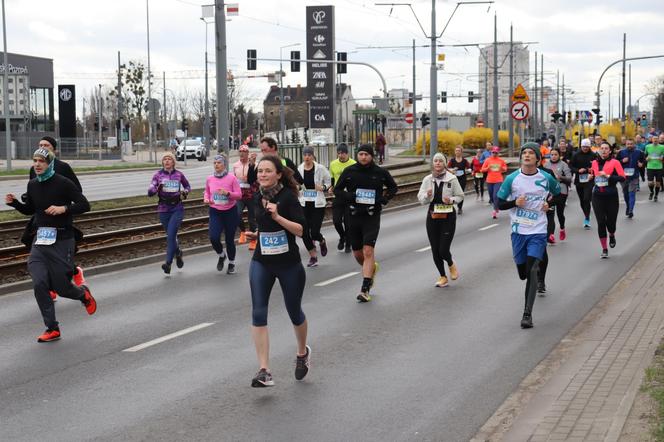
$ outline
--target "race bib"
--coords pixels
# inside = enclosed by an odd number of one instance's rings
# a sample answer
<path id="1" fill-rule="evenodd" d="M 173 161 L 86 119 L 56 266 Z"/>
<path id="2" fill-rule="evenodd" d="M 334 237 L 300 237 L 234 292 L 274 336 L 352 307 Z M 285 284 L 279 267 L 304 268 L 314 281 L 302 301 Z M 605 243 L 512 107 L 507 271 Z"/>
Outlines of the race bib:
<path id="1" fill-rule="evenodd" d="M 648 157 L 649 160 L 657 160 L 661 159 L 661 155 L 658 153 L 652 153 L 654 154 L 650 154 Z"/>
<path id="2" fill-rule="evenodd" d="M 285 230 L 281 230 L 276 232 L 259 232 L 261 252 L 262 255 L 274 255 L 286 253 L 289 251 L 289 246 L 287 236 Z"/>
<path id="3" fill-rule="evenodd" d="M 516 208 L 516 222 L 522 225 L 526 225 L 530 226 L 535 225 L 539 217 L 540 213 L 538 211 L 521 208 Z"/>
<path id="4" fill-rule="evenodd" d="M 498 164 L 493 164 L 489 166 L 489 167 L 491 171 L 496 172 L 500 171 L 500 165 Z"/>
<path id="5" fill-rule="evenodd" d="M 476 177 L 474 178 L 483 178 L 483 176 L 484 176 L 482 172 L 476 172 L 474 176 Z"/>
<path id="6" fill-rule="evenodd" d="M 624 171 L 625 175 L 629 177 L 633 176 L 635 171 L 635 169 L 633 168 L 625 168 Z"/>
<path id="7" fill-rule="evenodd" d="M 223 195 L 219 193 L 215 192 L 214 194 L 213 192 L 213 202 L 216 204 L 220 205 L 224 205 L 229 203 L 229 196 L 227 195 Z"/>
<path id="8" fill-rule="evenodd" d="M 245 189 L 250 188 L 250 184 L 246 183 L 240 183 L 240 188 Z"/>
<path id="9" fill-rule="evenodd" d="M 357 188 L 356 191 L 356 195 L 355 199 L 356 203 L 362 204 L 373 205 L 375 204 L 375 200 L 376 192 L 374 189 L 361 189 Z"/>
<path id="10" fill-rule="evenodd" d="M 163 188 L 162 186 L 162 190 L 165 192 L 172 193 L 176 193 L 180 191 L 180 182 L 177 180 L 166 180 L 162 182 Z"/>
<path id="11" fill-rule="evenodd" d="M 315 202 L 317 197 L 317 192 L 318 191 L 314 190 L 305 189 L 304 191 L 303 189 L 303 200 L 306 202 Z"/>
<path id="12" fill-rule="evenodd" d="M 457 177 L 463 176 L 465 173 L 465 171 L 463 170 L 457 170 L 455 173 Z"/>
<path id="13" fill-rule="evenodd" d="M 585 173 L 584 174 L 580 174 L 578 175 L 579 181 L 579 183 L 585 183 L 589 182 L 589 174 Z"/>
<path id="14" fill-rule="evenodd" d="M 608 177 L 604 176 L 599 176 L 595 177 L 595 185 L 598 187 L 606 187 L 608 184 Z"/>
<path id="15" fill-rule="evenodd" d="M 50 245 L 54 244 L 57 238 L 57 229 L 53 227 L 40 227 L 37 231 L 35 245 Z"/>
<path id="16" fill-rule="evenodd" d="M 453 205 L 451 204 L 436 204 L 435 203 L 433 212 L 436 213 L 452 213 L 453 211 Z"/>

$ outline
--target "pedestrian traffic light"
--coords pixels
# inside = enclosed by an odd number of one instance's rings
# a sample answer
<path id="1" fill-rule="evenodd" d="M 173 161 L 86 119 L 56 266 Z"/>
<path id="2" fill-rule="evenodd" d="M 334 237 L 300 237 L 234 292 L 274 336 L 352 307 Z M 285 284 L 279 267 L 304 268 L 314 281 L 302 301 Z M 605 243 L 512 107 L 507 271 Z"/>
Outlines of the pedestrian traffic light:
<path id="1" fill-rule="evenodd" d="M 408 97 L 408 104 L 413 104 L 413 93 L 411 92 L 409 92 Z"/>
<path id="2" fill-rule="evenodd" d="M 441 91 L 441 103 L 446 103 L 447 101 L 447 92 L 445 91 Z"/>
<path id="3" fill-rule="evenodd" d="M 337 63 L 337 73 L 339 74 L 343 74 L 347 73 L 347 64 L 345 63 Z M 341 61 L 346 62 L 347 60 L 347 53 L 345 52 L 337 52 L 337 61 Z"/>
<path id="4" fill-rule="evenodd" d="M 557 121 L 563 116 L 557 111 L 551 114 L 552 120 L 555 123 L 559 122 Z"/>
<path id="5" fill-rule="evenodd" d="M 183 119 L 181 123 L 181 130 L 183 131 L 187 131 L 188 129 L 188 121 L 187 119 Z"/>
<path id="6" fill-rule="evenodd" d="M 471 103 L 473 102 L 474 98 L 475 98 L 474 93 L 473 91 L 469 91 L 468 94 L 468 102 Z"/>
<path id="7" fill-rule="evenodd" d="M 300 51 L 291 51 L 291 55 L 290 56 L 291 60 L 290 64 L 291 68 L 290 67 L 291 72 L 300 72 L 300 61 L 299 63 L 300 57 Z M 298 61 L 293 61 L 296 60 Z"/>
<path id="8" fill-rule="evenodd" d="M 422 113 L 421 118 L 421 126 L 424 127 L 428 125 L 430 121 L 430 119 L 427 115 L 426 113 Z"/>
<path id="9" fill-rule="evenodd" d="M 256 62 L 257 52 L 255 49 L 248 49 L 247 52 L 247 70 L 256 70 L 257 64 Z"/>

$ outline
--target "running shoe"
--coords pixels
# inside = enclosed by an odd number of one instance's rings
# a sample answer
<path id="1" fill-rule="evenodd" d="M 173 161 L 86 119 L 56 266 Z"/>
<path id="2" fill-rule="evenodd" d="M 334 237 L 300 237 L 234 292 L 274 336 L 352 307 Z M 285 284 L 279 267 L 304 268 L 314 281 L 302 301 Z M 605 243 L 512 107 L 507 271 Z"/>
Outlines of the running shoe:
<path id="1" fill-rule="evenodd" d="M 357 296 L 356 298 L 359 302 L 364 303 L 370 302 L 372 298 L 369 292 L 360 292 Z"/>
<path id="2" fill-rule="evenodd" d="M 176 254 L 176 264 L 177 268 L 181 269 L 184 265 L 183 257 L 183 253 L 180 249 Z"/>
<path id="3" fill-rule="evenodd" d="M 655 195 L 653 199 L 654 202 L 658 202 L 658 195 Z"/>
<path id="4" fill-rule="evenodd" d="M 631 212 L 626 216 L 630 219 L 633 219 L 634 215 L 633 212 Z"/>
<path id="5" fill-rule="evenodd" d="M 556 243 L 554 234 L 550 234 L 548 237 L 547 242 L 550 244 L 555 245 L 555 243 Z"/>
<path id="6" fill-rule="evenodd" d="M 450 267 L 449 265 L 450 277 L 452 280 L 456 280 L 459 278 L 459 274 L 458 269 L 456 265 L 457 264 L 453 262 L 453 263 Z"/>
<path id="7" fill-rule="evenodd" d="M 268 387 L 274 386 L 274 382 L 272 376 L 270 372 L 263 368 L 262 367 L 256 375 L 252 380 L 251 386 L 255 388 L 259 388 Z"/>
<path id="8" fill-rule="evenodd" d="M 61 338 L 61 334 L 58 328 L 54 329 L 48 329 L 38 337 L 37 341 L 40 342 L 49 342 L 53 341 L 58 340 Z"/>
<path id="9" fill-rule="evenodd" d="M 84 276 L 83 269 L 79 266 L 75 267 L 75 272 L 73 276 L 73 281 L 76 286 L 81 286 L 86 284 L 86 281 Z"/>
<path id="10" fill-rule="evenodd" d="M 57 296 L 57 292 L 50 290 L 49 289 L 49 294 L 53 302 L 54 301 L 55 303 Z"/>
<path id="11" fill-rule="evenodd" d="M 649 195 L 648 199 L 652 201 L 654 196 L 654 194 L 652 191 Z"/>
<path id="12" fill-rule="evenodd" d="M 224 255 L 225 256 L 220 256 L 218 259 L 217 265 L 216 267 L 219 272 L 223 271 L 223 269 L 225 264 L 226 256 Z"/>
<path id="13" fill-rule="evenodd" d="M 497 214 L 499 213 L 495 210 L 493 210 L 492 213 L 492 217 L 493 219 L 497 219 Z"/>
<path id="14" fill-rule="evenodd" d="M 325 257 L 327 255 L 328 251 L 328 250 L 325 239 L 319 242 L 319 243 L 321 254 L 321 256 Z"/>
<path id="15" fill-rule="evenodd" d="M 524 313 L 520 324 L 522 329 L 526 329 L 533 328 L 533 326 L 532 315 L 528 313 Z"/>
<path id="16" fill-rule="evenodd" d="M 616 244 L 616 239 L 614 234 L 613 236 L 609 236 L 609 244 L 610 248 L 615 248 Z"/>
<path id="17" fill-rule="evenodd" d="M 601 258 L 604 259 L 608 259 L 609 255 L 608 257 L 608 249 L 603 249 L 601 254 Z"/>
<path id="18" fill-rule="evenodd" d="M 235 264 L 229 263 L 227 270 L 227 274 L 235 274 L 236 272 Z"/>
<path id="19" fill-rule="evenodd" d="M 585 218 L 584 221 L 583 225 L 584 229 L 588 230 L 591 229 L 590 221 L 589 218 Z"/>
<path id="20" fill-rule="evenodd" d="M 458 214 L 459 216 L 463 215 L 463 209 L 461 208 L 458 209 Z"/>
<path id="21" fill-rule="evenodd" d="M 343 238 L 340 238 L 338 243 L 337 246 L 337 250 L 341 251 L 344 250 L 345 246 L 345 242 Z"/>
<path id="22" fill-rule="evenodd" d="M 240 234 L 238 242 L 238 244 L 243 244 L 247 243 L 247 239 L 244 231 L 241 231 Z"/>
<path id="23" fill-rule="evenodd" d="M 540 293 L 546 293 L 546 286 L 544 281 L 539 281 L 537 287 L 537 292 Z"/>
<path id="24" fill-rule="evenodd" d="M 165 274 L 170 274 L 171 270 L 171 265 L 172 264 L 164 263 L 161 267 Z"/>
<path id="25" fill-rule="evenodd" d="M 310 257 L 310 259 L 307 265 L 307 267 L 314 267 L 318 266 L 318 262 L 317 257 Z"/>
<path id="26" fill-rule="evenodd" d="M 249 243 L 248 250 L 255 250 L 256 248 L 256 240 L 251 240 Z"/>
<path id="27" fill-rule="evenodd" d="M 80 286 L 84 291 L 84 295 L 81 301 L 85 307 L 88 314 L 92 315 L 96 312 L 97 308 L 97 304 L 95 299 L 92 295 L 89 289 L 86 285 Z"/>
<path id="28" fill-rule="evenodd" d="M 349 253 L 353 250 L 351 250 L 351 246 L 348 242 L 347 244 L 346 242 L 344 251 L 345 253 Z"/>
<path id="29" fill-rule="evenodd" d="M 298 381 L 303 379 L 307 374 L 309 370 L 310 366 L 311 349 L 309 345 L 306 345 L 306 354 L 303 356 L 296 356 L 296 360 L 295 377 Z"/>
<path id="30" fill-rule="evenodd" d="M 448 282 L 448 278 L 445 276 L 440 276 L 435 285 L 437 287 L 446 287 L 449 285 Z"/>
<path id="31" fill-rule="evenodd" d="M 560 241 L 562 241 L 566 240 L 566 234 L 565 229 L 561 229 L 559 233 L 559 237 Z"/>

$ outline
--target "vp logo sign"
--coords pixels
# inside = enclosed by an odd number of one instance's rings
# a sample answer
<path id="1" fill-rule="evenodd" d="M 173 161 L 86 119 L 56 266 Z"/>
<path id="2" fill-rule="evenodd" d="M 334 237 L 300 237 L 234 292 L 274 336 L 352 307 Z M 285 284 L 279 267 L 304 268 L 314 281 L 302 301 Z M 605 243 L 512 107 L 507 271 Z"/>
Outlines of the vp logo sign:
<path id="1" fill-rule="evenodd" d="M 72 98 L 72 94 L 73 95 L 71 90 L 67 88 L 65 88 L 61 90 L 59 94 L 61 100 L 65 102 L 70 100 Z"/>
<path id="2" fill-rule="evenodd" d="M 312 15 L 312 17 L 314 21 L 317 25 L 321 25 L 324 21 L 326 15 L 325 11 L 320 10 L 318 11 L 314 11 Z"/>

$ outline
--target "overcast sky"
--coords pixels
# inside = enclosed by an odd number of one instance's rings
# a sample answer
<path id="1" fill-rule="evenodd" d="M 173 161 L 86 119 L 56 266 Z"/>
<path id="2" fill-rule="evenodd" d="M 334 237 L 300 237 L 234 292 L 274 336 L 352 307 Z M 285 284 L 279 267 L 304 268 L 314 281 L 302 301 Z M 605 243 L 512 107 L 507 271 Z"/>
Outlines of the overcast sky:
<path id="1" fill-rule="evenodd" d="M 608 64 L 622 57 L 622 33 L 627 32 L 627 57 L 664 54 L 664 40 L 661 36 L 664 13 L 660 0 L 544 1 L 520 0 L 498 0 L 487 10 L 487 5 L 466 5 L 459 8 L 439 43 L 450 44 L 489 42 L 493 40 L 493 18 L 498 15 L 498 41 L 509 41 L 509 25 L 514 24 L 514 40 L 539 42 L 531 45 L 531 72 L 534 68 L 534 50 L 544 54 L 545 83 L 555 87 L 556 69 L 565 75 L 566 86 L 576 91 L 568 102 L 571 110 L 591 108 L 598 77 Z M 147 63 L 146 20 L 146 0 L 6 0 L 8 47 L 9 52 L 53 58 L 56 84 L 76 83 L 79 95 L 100 83 L 112 86 L 119 49 L 123 62 L 134 58 Z M 388 88 L 410 88 L 412 84 L 412 50 L 363 50 L 362 46 L 399 46 L 428 43 L 409 8 L 376 6 L 374 1 L 354 0 L 319 1 L 315 0 L 239 0 L 240 15 L 227 22 L 228 64 L 236 75 L 246 74 L 246 49 L 257 49 L 258 57 L 279 58 L 279 46 L 301 42 L 300 50 L 305 54 L 305 6 L 335 4 L 336 24 L 336 50 L 349 52 L 348 61 L 364 61 L 375 65 L 387 79 Z M 201 20 L 201 4 L 210 4 L 211 0 L 149 0 L 150 16 L 151 67 L 156 78 L 155 88 L 162 90 L 161 72 L 165 72 L 168 89 L 202 90 L 206 26 Z M 445 69 L 438 74 L 439 90 L 447 90 L 449 95 L 466 94 L 470 90 L 477 91 L 478 49 L 440 48 L 446 54 Z M 352 86 L 354 97 L 369 97 L 380 94 L 380 84 L 375 73 L 366 68 L 349 66 L 349 73 L 342 78 Z M 647 83 L 664 72 L 663 59 L 632 62 L 632 101 L 645 93 Z M 269 86 L 265 78 L 242 80 L 250 106 L 259 111 Z M 416 54 L 418 93 L 429 94 L 429 48 L 419 48 Z M 602 85 L 604 112 L 610 88 L 616 116 L 620 69 L 617 65 L 605 75 Z M 413 7 L 428 34 L 431 24 L 431 0 L 412 0 Z M 437 1 L 437 26 L 440 33 L 457 2 Z M 477 111 L 477 103 L 469 104 L 466 99 L 448 99 L 447 111 Z M 286 63 L 284 84 L 306 84 L 305 72 L 291 74 Z M 258 61 L 258 73 L 275 72 L 279 64 Z M 208 25 L 210 60 L 214 59 L 214 25 Z M 641 109 L 652 107 L 647 96 L 641 102 Z"/>

